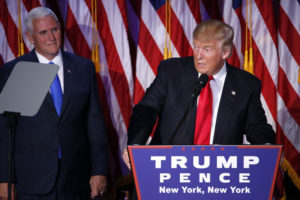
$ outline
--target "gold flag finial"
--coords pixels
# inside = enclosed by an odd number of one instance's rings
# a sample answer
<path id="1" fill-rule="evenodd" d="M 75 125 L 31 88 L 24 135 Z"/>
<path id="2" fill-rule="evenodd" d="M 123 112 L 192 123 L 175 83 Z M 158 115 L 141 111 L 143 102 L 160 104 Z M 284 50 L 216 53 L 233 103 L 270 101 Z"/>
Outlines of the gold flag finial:
<path id="1" fill-rule="evenodd" d="M 92 60 L 95 66 L 97 74 L 99 71 L 100 73 L 100 65 L 99 52 L 97 36 L 98 31 L 97 28 L 97 0 L 92 0 L 92 6 L 91 4 L 92 10 L 92 21 L 93 25 L 92 38 Z"/>
<path id="2" fill-rule="evenodd" d="M 252 31 L 251 14 L 251 0 L 250 1 L 250 3 L 248 3 L 248 0 L 247 0 L 246 9 L 246 18 L 245 35 L 245 47 L 244 64 L 244 70 L 249 72 L 253 74 L 254 74 L 253 69 L 254 64 L 253 57 L 252 39 Z M 249 50 L 248 47 L 248 23 L 249 25 Z M 249 19 L 248 16 L 248 9 L 249 11 Z M 249 9 L 248 7 L 249 4 Z"/>
<path id="3" fill-rule="evenodd" d="M 249 7 L 250 7 L 249 10 L 249 40 L 250 44 L 249 49 L 249 64 L 248 69 L 250 73 L 254 74 L 253 67 L 254 64 L 253 59 L 253 54 L 252 39 L 252 21 L 251 17 L 252 19 L 251 14 L 252 13 L 251 6 L 251 0 L 250 0 Z"/>
<path id="4" fill-rule="evenodd" d="M 171 9 L 170 0 L 165 0 L 165 21 L 166 31 L 165 38 L 166 36 L 164 51 L 164 59 L 170 58 L 172 57 L 171 46 L 171 37 L 170 39 L 171 31 Z M 169 43 L 169 48 L 168 46 Z"/>
<path id="5" fill-rule="evenodd" d="M 298 76 L 298 83 L 300 83 L 300 67 L 299 65 Z"/>
<path id="6" fill-rule="evenodd" d="M 248 31 L 247 27 L 248 23 L 248 0 L 247 0 L 246 9 L 246 19 L 245 34 L 245 50 L 244 59 L 244 63 L 243 67 L 245 71 L 249 71 L 248 66 L 248 41 L 247 43 L 248 39 Z"/>
<path id="7" fill-rule="evenodd" d="M 21 18 L 20 2 L 20 0 L 18 0 L 18 57 L 24 54 L 24 46 L 22 34 Z"/>

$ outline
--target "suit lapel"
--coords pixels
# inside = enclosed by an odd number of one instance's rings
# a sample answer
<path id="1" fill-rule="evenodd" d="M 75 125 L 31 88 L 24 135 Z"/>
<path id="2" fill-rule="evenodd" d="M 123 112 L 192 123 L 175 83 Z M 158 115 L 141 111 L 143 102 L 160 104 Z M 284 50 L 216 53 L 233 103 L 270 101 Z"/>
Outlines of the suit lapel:
<path id="1" fill-rule="evenodd" d="M 45 96 L 45 101 L 50 107 L 50 108 L 53 112 L 55 114 L 54 117 L 55 117 L 59 118 L 58 117 L 56 113 L 55 106 L 54 106 L 51 94 L 50 94 L 48 90 L 46 97 Z M 34 49 L 28 53 L 25 59 L 25 60 L 33 62 L 37 62 L 38 63 L 39 61 L 35 52 L 35 49 Z"/>
<path id="2" fill-rule="evenodd" d="M 73 63 L 71 59 L 64 53 L 66 52 L 62 52 L 63 61 L 64 77 L 64 86 L 63 103 L 61 112 L 61 116 L 63 116 L 67 106 L 70 99 L 72 87 L 72 79 L 75 72 L 73 69 L 74 69 Z"/>
<path id="3" fill-rule="evenodd" d="M 222 144 L 223 139 L 226 134 L 227 127 L 230 122 L 233 110 L 235 108 L 238 95 L 239 95 L 239 91 L 237 87 L 237 80 L 232 70 L 232 66 L 227 65 L 227 73 L 224 85 L 220 102 L 219 107 L 216 123 L 214 138 L 213 143 L 216 144 Z"/>
<path id="4" fill-rule="evenodd" d="M 198 78 L 198 74 L 196 70 L 195 69 L 193 61 L 193 57 L 189 57 L 191 58 L 187 60 L 187 62 L 183 64 L 184 69 L 183 74 L 181 77 L 181 84 L 182 98 L 184 99 L 182 107 L 184 108 L 183 114 L 185 112 L 188 106 L 188 104 L 191 100 L 192 98 L 192 94 L 194 90 L 196 82 Z M 177 137 L 176 137 L 174 142 L 177 144 L 182 144 L 186 145 L 193 144 L 194 132 L 195 125 L 196 111 L 196 101 L 194 105 L 191 109 L 189 114 L 186 119 L 185 123 L 183 124 L 181 129 Z"/>

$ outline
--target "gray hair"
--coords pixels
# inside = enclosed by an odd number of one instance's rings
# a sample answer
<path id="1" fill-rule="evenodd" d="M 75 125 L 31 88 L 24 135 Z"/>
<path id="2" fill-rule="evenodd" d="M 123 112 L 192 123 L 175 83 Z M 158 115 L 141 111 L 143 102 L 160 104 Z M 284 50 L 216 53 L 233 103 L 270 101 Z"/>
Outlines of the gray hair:
<path id="1" fill-rule="evenodd" d="M 203 21 L 201 23 L 197 25 L 193 32 L 193 39 L 201 41 L 214 40 L 220 41 L 221 47 L 224 48 L 229 49 L 231 53 L 233 46 L 233 41 L 234 33 L 233 29 L 230 25 L 226 24 L 219 20 L 211 19 Z"/>
<path id="2" fill-rule="evenodd" d="M 58 18 L 57 17 L 53 11 L 48 8 L 44 7 L 37 7 L 33 9 L 32 9 L 28 14 L 25 19 L 26 32 L 29 32 L 27 33 L 32 34 L 33 30 L 33 25 L 32 23 L 34 19 L 39 19 L 48 16 L 52 16 L 57 22 L 59 24 Z"/>

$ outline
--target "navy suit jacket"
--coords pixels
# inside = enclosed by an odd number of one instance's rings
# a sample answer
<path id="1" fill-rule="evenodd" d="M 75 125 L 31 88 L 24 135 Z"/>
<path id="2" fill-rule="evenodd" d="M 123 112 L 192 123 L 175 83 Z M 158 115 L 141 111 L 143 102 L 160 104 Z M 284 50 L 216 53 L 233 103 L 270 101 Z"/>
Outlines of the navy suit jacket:
<path id="1" fill-rule="evenodd" d="M 53 187 L 55 183 L 57 175 L 59 162 L 58 157 L 58 147 L 61 146 L 62 158 L 60 162 L 61 168 L 61 176 L 67 190 L 77 192 L 89 190 L 89 179 L 91 175 L 106 175 L 108 171 L 107 138 L 103 116 L 100 106 L 97 84 L 97 80 L 93 63 L 87 59 L 62 51 L 62 55 L 64 68 L 64 89 L 62 110 L 59 117 L 57 114 L 49 91 L 37 114 L 32 117 L 20 117 L 14 137 L 14 155 L 13 164 L 14 180 L 18 191 L 26 193 L 37 194 L 44 194 L 49 192 Z M 7 182 L 7 168 L 8 131 L 4 126 L 5 119 L 1 116 L 0 121 L 0 182 Z M 24 61 L 39 62 L 34 50 L 29 53 L 18 58 L 0 67 L 0 91 L 1 91 L 12 69 L 18 61 Z"/>
<path id="2" fill-rule="evenodd" d="M 153 126 L 158 119 L 157 127 L 154 135 L 151 144 L 167 144 L 170 138 L 187 108 L 188 104 L 191 100 L 198 77 L 198 74 L 194 66 L 193 57 L 188 57 L 184 58 L 174 58 L 162 61 L 158 69 L 158 73 L 155 79 L 151 85 L 147 90 L 141 102 L 134 107 L 128 131 L 128 144 L 144 144 L 152 130 Z M 235 67 L 226 64 L 227 70 L 227 75 L 225 80 L 220 102 L 213 141 L 214 144 L 229 144 L 235 145 L 243 143 L 243 134 L 245 134 L 250 143 L 255 144 L 274 143 L 275 134 L 270 125 L 267 124 L 265 114 L 260 101 L 261 83 L 256 77 L 249 73 Z M 186 145 L 193 144 L 194 136 L 196 113 L 196 104 L 195 102 L 188 117 L 175 138 L 174 144 L 181 144 Z"/>

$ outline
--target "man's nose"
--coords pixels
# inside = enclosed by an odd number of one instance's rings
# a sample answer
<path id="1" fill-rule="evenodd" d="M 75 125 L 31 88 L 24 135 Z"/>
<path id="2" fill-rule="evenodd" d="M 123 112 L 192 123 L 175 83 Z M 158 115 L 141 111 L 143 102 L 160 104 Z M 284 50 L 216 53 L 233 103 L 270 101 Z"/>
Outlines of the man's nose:
<path id="1" fill-rule="evenodd" d="M 48 35 L 49 40 L 54 40 L 55 38 L 55 36 L 53 32 L 52 34 L 51 30 Z"/>
<path id="2" fill-rule="evenodd" d="M 199 48 L 196 55 L 198 59 L 204 58 L 203 57 L 203 49 Z"/>

